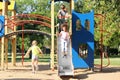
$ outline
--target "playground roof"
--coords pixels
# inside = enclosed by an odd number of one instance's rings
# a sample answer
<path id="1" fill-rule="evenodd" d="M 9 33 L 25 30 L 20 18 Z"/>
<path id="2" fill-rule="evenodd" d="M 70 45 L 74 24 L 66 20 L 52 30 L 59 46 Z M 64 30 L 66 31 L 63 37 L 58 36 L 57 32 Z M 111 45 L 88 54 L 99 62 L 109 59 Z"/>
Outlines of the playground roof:
<path id="1" fill-rule="evenodd" d="M 15 10 L 15 3 L 16 5 L 15 1 L 10 1 L 10 5 L 8 6 L 8 10 Z M 2 5 L 2 1 L 1 3 L 2 0 L 0 2 L 0 9 L 1 11 L 3 6 Z"/>
<path id="2" fill-rule="evenodd" d="M 8 5 L 10 5 L 10 1 L 8 0 Z M 3 0 L 0 0 L 0 2 L 3 2 Z"/>

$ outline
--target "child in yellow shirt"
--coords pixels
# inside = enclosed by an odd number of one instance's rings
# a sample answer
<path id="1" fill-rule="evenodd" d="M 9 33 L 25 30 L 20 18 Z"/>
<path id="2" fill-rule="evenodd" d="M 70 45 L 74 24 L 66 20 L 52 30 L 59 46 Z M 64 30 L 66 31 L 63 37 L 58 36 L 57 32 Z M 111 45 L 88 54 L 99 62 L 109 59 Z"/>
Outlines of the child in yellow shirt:
<path id="1" fill-rule="evenodd" d="M 32 51 L 32 72 L 35 73 L 35 69 L 38 70 L 38 58 L 40 54 L 44 54 L 43 53 L 39 47 L 37 46 L 37 42 L 38 41 L 34 40 L 32 41 L 32 45 L 28 50 L 25 56 L 25 57 L 29 56 L 30 51 Z"/>

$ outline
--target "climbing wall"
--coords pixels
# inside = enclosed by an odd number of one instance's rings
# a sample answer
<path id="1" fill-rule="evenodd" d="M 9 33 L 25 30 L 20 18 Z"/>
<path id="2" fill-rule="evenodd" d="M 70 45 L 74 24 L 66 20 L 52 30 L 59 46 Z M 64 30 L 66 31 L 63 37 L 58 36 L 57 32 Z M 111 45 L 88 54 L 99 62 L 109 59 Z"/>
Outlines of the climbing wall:
<path id="1" fill-rule="evenodd" d="M 74 68 L 93 68 L 94 66 L 94 11 L 91 11 L 88 13 L 83 14 L 75 12 L 74 10 L 72 13 L 72 56 L 74 57 L 72 57 Z M 81 44 L 87 45 L 86 50 L 83 48 L 83 51 L 79 52 L 81 51 L 79 51 L 80 45 Z M 86 57 L 82 57 L 80 54 L 82 52 L 84 56 L 84 54 L 88 55 Z"/>
<path id="2" fill-rule="evenodd" d="M 0 16 L 0 39 L 4 34 L 4 16 Z"/>

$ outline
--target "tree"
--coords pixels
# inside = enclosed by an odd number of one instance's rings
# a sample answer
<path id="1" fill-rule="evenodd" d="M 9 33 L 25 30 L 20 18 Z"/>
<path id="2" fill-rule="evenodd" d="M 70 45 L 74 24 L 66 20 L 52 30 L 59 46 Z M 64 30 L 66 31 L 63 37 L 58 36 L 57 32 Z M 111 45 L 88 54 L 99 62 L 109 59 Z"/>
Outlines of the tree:
<path id="1" fill-rule="evenodd" d="M 43 1 L 45 0 L 29 0 L 31 1 L 23 0 L 16 0 L 17 14 L 39 14 L 45 16 L 50 17 L 50 5 L 47 0 Z M 44 37 L 44 35 L 38 34 L 24 34 L 24 42 L 25 50 L 29 47 L 27 46 L 32 46 L 30 45 L 32 41 L 33 39 L 34 41 L 34 39 L 38 41 L 39 42 L 39 46 L 41 47 L 45 46 L 49 46 L 51 44 L 46 44 L 47 41 L 49 41 L 50 43 L 51 39 L 49 38 Z M 50 31 L 51 29 L 47 27 L 35 24 L 25 24 L 24 27 L 24 29 L 27 29 L 38 30 L 50 33 Z M 21 36 L 20 34 L 17 38 L 17 45 L 21 47 L 22 47 L 22 42 L 21 44 L 22 40 Z M 21 30 L 21 27 L 17 27 L 17 30 Z M 24 21 L 26 19 L 27 21 L 28 18 L 23 18 Z M 30 18 L 28 19 L 31 20 L 35 20 L 31 18 Z"/>
<path id="2" fill-rule="evenodd" d="M 82 13 L 89 12 L 90 10 L 94 10 L 95 14 L 97 13 L 98 14 L 102 14 L 104 17 L 103 29 L 104 29 L 103 35 L 103 39 L 104 39 L 103 45 L 107 46 L 116 47 L 114 46 L 119 46 L 120 42 L 120 29 L 119 31 L 120 25 L 120 5 L 119 0 L 78 0 L 75 4 L 75 11 Z M 95 40 L 97 43 L 100 39 L 100 28 L 99 21 L 101 21 L 97 18 L 95 18 Z M 114 38 L 114 42 L 113 40 Z"/>

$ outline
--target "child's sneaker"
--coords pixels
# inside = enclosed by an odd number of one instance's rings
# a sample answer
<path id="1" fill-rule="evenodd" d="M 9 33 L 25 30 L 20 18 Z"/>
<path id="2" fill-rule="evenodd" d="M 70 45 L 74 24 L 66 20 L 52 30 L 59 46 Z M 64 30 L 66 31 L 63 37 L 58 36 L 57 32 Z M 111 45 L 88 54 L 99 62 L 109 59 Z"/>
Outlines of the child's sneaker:
<path id="1" fill-rule="evenodd" d="M 35 71 L 32 71 L 32 74 L 35 74 Z"/>
<path id="2" fill-rule="evenodd" d="M 67 54 L 64 54 L 63 58 L 66 57 L 67 59 Z"/>

